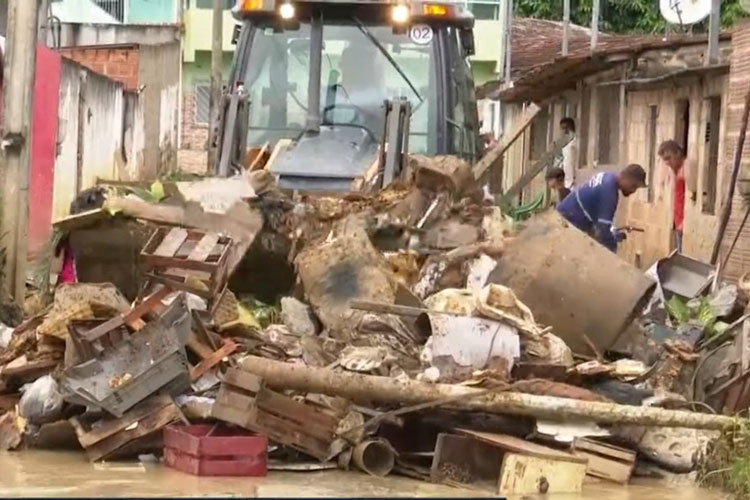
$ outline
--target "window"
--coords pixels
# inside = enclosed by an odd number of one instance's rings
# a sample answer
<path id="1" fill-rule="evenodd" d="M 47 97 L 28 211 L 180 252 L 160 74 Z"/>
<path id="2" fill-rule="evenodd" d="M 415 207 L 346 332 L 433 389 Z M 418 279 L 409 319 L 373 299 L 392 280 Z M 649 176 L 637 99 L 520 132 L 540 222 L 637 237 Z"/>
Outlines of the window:
<path id="1" fill-rule="evenodd" d="M 196 124 L 207 125 L 210 123 L 210 83 L 200 83 L 195 85 L 194 100 L 195 98 L 195 115 L 194 119 Z"/>
<path id="2" fill-rule="evenodd" d="M 196 8 L 203 9 L 213 9 L 213 0 L 193 0 Z M 224 5 L 224 9 L 229 9 L 233 8 L 236 3 L 236 0 L 223 0 Z"/>
<path id="3" fill-rule="evenodd" d="M 500 11 L 500 3 L 495 1 L 482 0 L 478 2 L 471 2 L 468 7 L 476 19 L 481 20 L 498 20 Z"/>
<path id="4" fill-rule="evenodd" d="M 103 10 L 109 14 L 119 22 L 124 22 L 125 18 L 125 0 L 95 0 L 94 3 Z"/>
<path id="5" fill-rule="evenodd" d="M 369 26 L 369 30 L 397 64 L 391 63 L 368 37 L 353 23 L 332 19 L 324 24 L 321 78 L 321 117 L 324 124 L 366 129 L 378 142 L 383 131 L 384 100 L 406 97 L 412 105 L 409 144 L 409 150 L 414 153 L 434 152 L 435 146 L 430 144 L 430 130 L 437 128 L 434 117 L 436 108 L 434 66 L 432 45 L 415 44 L 407 34 L 397 34 L 388 26 Z M 306 122 L 308 95 L 310 48 L 310 23 L 301 21 L 298 29 L 281 31 L 260 26 L 256 29 L 244 79 L 252 104 L 248 141 L 251 146 L 299 136 Z M 362 70 L 364 61 L 368 62 L 367 72 Z"/>
<path id="6" fill-rule="evenodd" d="M 706 101 L 708 109 L 707 120 L 705 126 L 705 135 L 703 188 L 703 195 L 702 212 L 708 214 L 714 214 L 717 197 L 717 181 L 719 146 L 719 139 L 721 112 L 721 97 L 709 97 Z"/>
<path id="7" fill-rule="evenodd" d="M 652 104 L 649 108 L 649 116 L 648 118 L 646 136 L 648 148 L 648 181 L 647 194 L 649 203 L 653 203 L 654 199 L 654 177 L 656 166 L 657 149 L 656 151 L 657 136 L 658 106 Z"/>

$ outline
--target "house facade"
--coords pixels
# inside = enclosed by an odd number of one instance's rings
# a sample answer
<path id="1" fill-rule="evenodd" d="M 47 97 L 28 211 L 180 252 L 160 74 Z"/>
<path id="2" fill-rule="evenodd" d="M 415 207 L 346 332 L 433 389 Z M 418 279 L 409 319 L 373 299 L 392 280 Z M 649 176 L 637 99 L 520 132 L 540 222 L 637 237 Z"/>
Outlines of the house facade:
<path id="1" fill-rule="evenodd" d="M 709 262 L 719 226 L 719 216 L 731 174 L 745 94 L 750 84 L 750 28 L 744 26 L 721 36 L 719 60 L 707 65 L 707 41 L 705 36 L 663 38 L 645 37 L 610 37 L 593 52 L 583 45 L 574 48 L 569 56 L 554 58 L 520 73 L 511 87 L 496 87 L 492 96 L 502 102 L 507 111 L 505 126 L 511 128 L 517 124 L 525 107 L 534 102 L 541 108 L 528 127 L 506 152 L 503 163 L 502 184 L 507 188 L 547 152 L 560 134 L 558 123 L 563 116 L 573 117 L 577 122 L 578 158 L 577 183 L 583 183 L 593 172 L 618 169 L 629 163 L 640 163 L 648 173 L 648 187 L 620 202 L 615 225 L 640 227 L 644 232 L 632 232 L 618 250 L 623 258 L 644 269 L 673 250 L 673 174 L 659 159 L 656 151 L 663 140 L 674 139 L 686 150 L 690 166 L 687 170 L 683 254 Z M 745 197 L 750 179 L 750 153 L 746 146 L 731 216 L 723 241 L 721 263 L 747 211 Z M 726 277 L 737 278 L 750 268 L 750 228 L 741 234 L 724 270 Z M 544 187 L 541 174 L 523 193 L 526 198 Z"/>

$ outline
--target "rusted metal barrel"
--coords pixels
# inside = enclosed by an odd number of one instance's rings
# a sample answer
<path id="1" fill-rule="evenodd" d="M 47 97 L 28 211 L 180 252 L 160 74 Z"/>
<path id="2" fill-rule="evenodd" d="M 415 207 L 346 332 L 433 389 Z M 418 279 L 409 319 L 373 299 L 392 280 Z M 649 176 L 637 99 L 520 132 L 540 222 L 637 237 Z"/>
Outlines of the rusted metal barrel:
<path id="1" fill-rule="evenodd" d="M 518 236 L 507 242 L 505 253 L 489 278 L 489 282 L 509 286 L 532 311 L 538 323 L 553 327 L 553 332 L 564 340 L 575 353 L 593 354 L 585 339 L 586 335 L 600 351 L 626 345 L 623 333 L 648 300 L 655 286 L 641 271 L 612 253 L 589 236 L 571 225 L 553 210 L 528 220 Z"/>

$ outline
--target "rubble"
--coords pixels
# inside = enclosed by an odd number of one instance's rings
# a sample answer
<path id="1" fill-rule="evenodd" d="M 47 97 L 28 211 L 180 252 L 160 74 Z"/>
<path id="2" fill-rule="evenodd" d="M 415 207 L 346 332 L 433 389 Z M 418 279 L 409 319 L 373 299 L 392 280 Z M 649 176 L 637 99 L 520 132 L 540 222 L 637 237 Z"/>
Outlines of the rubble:
<path id="1" fill-rule="evenodd" d="M 138 243 L 138 250 L 95 261 L 96 241 L 76 263 L 83 276 L 111 276 L 113 282 L 63 284 L 34 307 L 38 313 L 11 329 L 0 327 L 0 443 L 4 448 L 69 446 L 72 433 L 91 461 L 112 460 L 146 453 L 163 454 L 168 466 L 194 474 L 222 474 L 221 458 L 200 447 L 227 438 L 248 439 L 256 448 L 228 462 L 226 471 L 257 475 L 269 470 L 357 469 L 376 476 L 398 473 L 421 479 L 482 488 L 501 495 L 581 491 L 584 475 L 626 484 L 635 470 L 637 453 L 675 471 L 694 470 L 709 439 L 738 423 L 730 414 L 750 406 L 750 321 L 740 310 L 737 286 L 697 287 L 696 296 L 674 299 L 674 263 L 651 272 L 658 284 L 546 213 L 518 226 L 484 200 L 465 163 L 449 158 L 413 158 L 407 176 L 381 190 L 334 197 L 280 192 L 266 171 L 258 169 L 244 177 L 162 185 L 162 194 L 141 199 L 110 194 L 97 214 L 74 216 L 59 223 L 60 230 L 92 236 L 128 227 Z"/>

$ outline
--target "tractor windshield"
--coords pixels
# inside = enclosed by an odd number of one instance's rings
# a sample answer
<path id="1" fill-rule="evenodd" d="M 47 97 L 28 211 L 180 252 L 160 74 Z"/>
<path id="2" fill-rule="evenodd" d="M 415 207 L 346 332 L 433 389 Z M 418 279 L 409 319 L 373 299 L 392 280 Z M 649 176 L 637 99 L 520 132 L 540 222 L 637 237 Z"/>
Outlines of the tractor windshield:
<path id="1" fill-rule="evenodd" d="M 311 24 L 302 20 L 294 30 L 276 30 L 258 25 L 252 30 L 249 55 L 242 80 L 249 94 L 251 105 L 248 139 L 248 146 L 259 146 L 267 142 L 273 143 L 283 138 L 296 139 L 305 131 L 310 103 L 319 103 L 319 124 L 364 130 L 373 141 L 381 141 L 384 127 L 384 101 L 399 98 L 406 98 L 412 106 L 409 142 L 409 150 L 414 153 L 435 153 L 436 81 L 434 35 L 430 26 L 421 25 L 402 34 L 395 33 L 390 26 L 365 24 L 355 18 L 323 21 L 319 100 L 309 98 L 310 75 L 315 75 L 310 66 Z"/>

